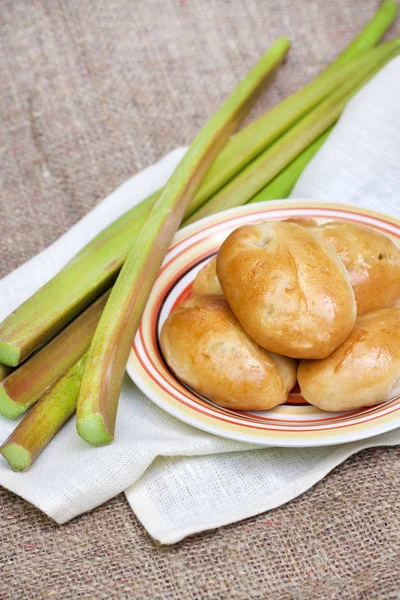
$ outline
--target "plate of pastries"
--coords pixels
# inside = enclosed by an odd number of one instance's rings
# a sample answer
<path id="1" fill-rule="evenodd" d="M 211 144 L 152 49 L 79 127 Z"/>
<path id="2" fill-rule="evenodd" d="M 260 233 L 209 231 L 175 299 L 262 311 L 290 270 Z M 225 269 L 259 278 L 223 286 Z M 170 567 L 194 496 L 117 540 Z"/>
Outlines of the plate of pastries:
<path id="1" fill-rule="evenodd" d="M 135 384 L 159 407 L 184 422 L 213 434 L 253 444 L 290 447 L 320 446 L 349 442 L 373 436 L 400 427 L 400 220 L 356 206 L 297 200 L 266 202 L 232 209 L 204 219 L 179 231 L 166 257 L 148 303 L 132 347 L 127 369 Z"/>

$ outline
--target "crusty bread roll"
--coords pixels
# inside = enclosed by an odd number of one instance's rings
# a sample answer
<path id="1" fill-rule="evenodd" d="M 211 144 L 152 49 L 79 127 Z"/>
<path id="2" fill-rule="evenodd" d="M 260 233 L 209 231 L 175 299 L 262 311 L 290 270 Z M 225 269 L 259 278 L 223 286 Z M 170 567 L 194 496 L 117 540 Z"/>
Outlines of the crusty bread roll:
<path id="1" fill-rule="evenodd" d="M 216 268 L 216 257 L 213 257 L 197 274 L 192 287 L 192 292 L 196 294 L 211 295 L 223 295 L 221 287 L 217 277 Z"/>
<path id="2" fill-rule="evenodd" d="M 392 399 L 400 394 L 400 308 L 385 308 L 368 313 L 358 318 L 353 330 L 343 344 L 324 360 L 308 361 L 301 361 L 298 370 L 298 380 L 303 397 L 310 403 L 326 411 L 344 411 L 372 405 L 387 400 Z"/>
<path id="3" fill-rule="evenodd" d="M 198 392 L 215 403 L 228 408 L 240 410 L 261 410 L 268 409 L 285 402 L 296 380 L 296 363 L 292 359 L 276 356 L 261 348 L 248 337 L 231 311 L 227 302 L 223 297 L 194 295 L 176 308 L 163 325 L 160 338 L 162 351 L 166 361 L 178 378 Z"/>
<path id="4" fill-rule="evenodd" d="M 296 358 L 325 358 L 346 339 L 354 324 L 356 317 L 356 305 L 353 292 L 346 269 L 336 253 L 329 245 L 318 239 L 311 229 L 287 222 L 265 222 L 241 227 L 232 232 L 222 245 L 217 257 L 217 274 L 224 294 L 237 318 L 248 335 L 263 348 L 275 353 Z"/>
<path id="5" fill-rule="evenodd" d="M 342 260 L 349 274 L 350 280 L 354 290 L 357 306 L 358 316 L 379 308 L 392 306 L 400 297 L 400 250 L 388 237 L 366 226 L 347 222 L 334 221 L 318 226 L 315 230 L 322 239 L 332 245 Z"/>

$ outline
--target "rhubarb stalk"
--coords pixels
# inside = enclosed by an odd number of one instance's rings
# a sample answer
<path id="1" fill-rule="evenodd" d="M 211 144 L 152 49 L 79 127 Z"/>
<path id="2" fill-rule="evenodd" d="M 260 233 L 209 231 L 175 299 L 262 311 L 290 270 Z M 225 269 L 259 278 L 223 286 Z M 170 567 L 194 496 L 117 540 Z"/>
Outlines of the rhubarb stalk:
<path id="1" fill-rule="evenodd" d="M 86 354 L 84 354 L 45 394 L 36 404 L 24 418 L 1 447 L 0 452 L 8 462 L 14 471 L 22 471 L 28 469 L 37 457 L 75 410 Z"/>
<path id="2" fill-rule="evenodd" d="M 393 23 L 398 12 L 398 3 L 394 0 L 384 0 L 379 7 L 372 19 L 367 23 L 356 37 L 352 41 L 349 45 L 328 68 L 343 64 L 347 59 L 351 58 L 360 53 L 373 47 L 381 38 Z"/>
<path id="3" fill-rule="evenodd" d="M 0 414 L 12 419 L 17 418 L 38 400 L 54 383 L 64 373 L 86 352 L 89 347 L 102 312 L 110 292 L 106 292 L 62 331 L 48 344 L 37 353 L 10 374 L 5 380 L 0 383 Z"/>
<path id="4" fill-rule="evenodd" d="M 190 216 L 237 174 L 262 152 L 286 132 L 302 117 L 325 99 L 347 81 L 352 81 L 367 64 L 375 60 L 374 55 L 375 50 L 370 50 L 351 60 L 340 61 L 340 66 L 331 66 L 320 74 L 311 82 L 273 107 L 235 135 L 225 149 L 216 159 L 207 173 L 198 191 L 191 202 L 185 216 Z M 386 50 L 379 48 L 381 52 L 389 51 L 389 46 L 395 42 L 388 42 L 384 45 Z"/>
<path id="5" fill-rule="evenodd" d="M 80 436 L 91 444 L 103 444 L 113 439 L 120 388 L 131 345 L 150 293 L 165 255 L 187 207 L 210 165 L 249 110 L 287 48 L 287 41 L 279 40 L 261 59 L 238 86 L 227 100 L 202 129 L 173 173 L 131 249 L 112 291 L 89 350 L 77 406 L 77 429 Z"/>
<path id="6" fill-rule="evenodd" d="M 289 195 L 301 174 L 307 165 L 326 140 L 331 132 L 331 128 L 318 138 L 294 160 L 278 175 L 257 194 L 247 202 L 250 203 L 273 200 L 286 198 Z"/>
<path id="7" fill-rule="evenodd" d="M 389 60 L 398 53 L 399 39 L 386 43 L 371 51 L 369 58 L 352 79 L 346 82 L 335 92 L 304 117 L 276 142 L 265 151 L 218 193 L 183 223 L 188 224 L 207 216 L 245 203 L 255 195 L 335 122 L 354 93 Z"/>
<path id="8" fill-rule="evenodd" d="M 149 214 L 155 198 L 150 196 L 146 201 L 135 207 L 130 216 L 131 226 L 129 228 L 129 218 L 125 214 L 95 238 L 80 252 L 53 278 L 6 318 L 0 326 L 0 361 L 15 367 L 28 357 L 32 352 L 45 344 L 77 314 L 82 310 L 95 298 L 110 287 L 115 280 L 124 258 L 135 234 L 134 224 L 137 222 L 139 229 Z"/>

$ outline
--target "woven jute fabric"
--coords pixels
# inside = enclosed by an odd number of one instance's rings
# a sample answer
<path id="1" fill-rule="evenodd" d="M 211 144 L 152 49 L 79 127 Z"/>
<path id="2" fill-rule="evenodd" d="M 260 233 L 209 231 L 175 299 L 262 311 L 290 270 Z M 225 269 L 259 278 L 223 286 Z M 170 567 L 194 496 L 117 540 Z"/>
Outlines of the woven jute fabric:
<path id="1" fill-rule="evenodd" d="M 305 83 L 346 45 L 376 8 L 376 0 L 318 0 L 85 0 L 2 0 L 0 7 L 0 272 L 2 276 L 51 243 L 121 182 L 177 146 L 188 143 L 208 117 L 274 38 L 285 35 L 293 41 L 290 57 L 252 114 L 256 115 Z M 400 450 L 395 448 L 367 450 L 343 464 L 306 494 L 283 507 L 244 522 L 193 537 L 173 547 L 157 548 L 140 525 L 122 495 L 64 526 L 57 526 L 31 505 L 4 490 L 0 490 L 0 596 L 2 600 L 57 598 L 245 599 L 250 598 L 400 598 Z M 399 23 L 391 32 L 400 35 Z"/>

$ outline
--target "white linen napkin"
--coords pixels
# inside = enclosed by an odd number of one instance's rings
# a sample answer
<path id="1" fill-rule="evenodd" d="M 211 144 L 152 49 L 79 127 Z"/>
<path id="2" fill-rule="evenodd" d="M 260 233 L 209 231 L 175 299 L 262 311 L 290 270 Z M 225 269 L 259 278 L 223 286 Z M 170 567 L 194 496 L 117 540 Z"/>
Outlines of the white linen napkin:
<path id="1" fill-rule="evenodd" d="M 288 449 L 271 448 L 263 449 L 209 435 L 177 421 L 151 403 L 126 376 L 122 388 L 115 440 L 111 445 L 94 449 L 85 444 L 76 434 L 74 420 L 70 420 L 27 473 L 13 473 L 4 460 L 0 460 L 0 484 L 34 504 L 60 524 L 91 509 L 124 490 L 131 506 L 150 535 L 163 544 L 173 543 L 192 533 L 231 523 L 277 506 L 297 496 L 312 486 L 335 466 L 360 449 L 378 445 L 400 444 L 400 430 L 360 442 L 324 448 Z M 400 57 L 388 65 L 352 100 L 329 139 L 305 171 L 292 194 L 293 198 L 309 198 L 358 204 L 400 216 L 400 92 Z M 164 184 L 185 151 L 184 147 L 173 152 L 155 165 L 141 172 L 120 187 L 49 248 L 0 281 L 0 320 L 52 276 L 84 245 L 103 228 L 137 202 Z M 16 424 L 0 417 L 0 440 L 5 440 Z"/>

